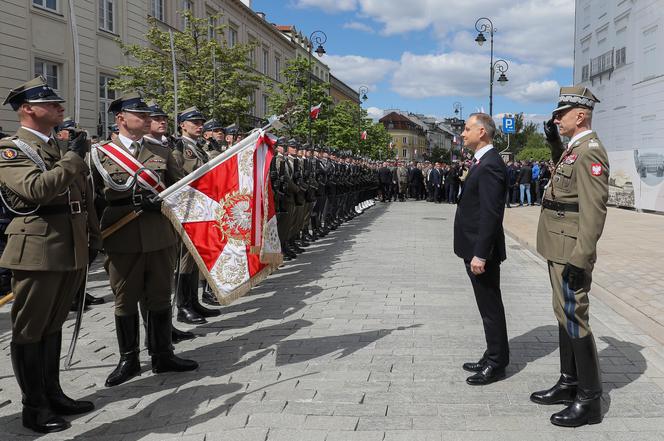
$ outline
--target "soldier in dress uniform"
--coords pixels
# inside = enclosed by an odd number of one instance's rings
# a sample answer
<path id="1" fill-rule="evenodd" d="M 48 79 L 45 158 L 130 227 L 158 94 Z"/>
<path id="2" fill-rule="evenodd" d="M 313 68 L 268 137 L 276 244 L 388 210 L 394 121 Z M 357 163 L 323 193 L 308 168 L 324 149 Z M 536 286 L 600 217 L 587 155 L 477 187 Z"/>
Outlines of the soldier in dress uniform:
<path id="1" fill-rule="evenodd" d="M 589 302 L 588 293 L 591 287 L 591 277 L 596 258 L 596 245 L 603 231 L 607 210 L 609 167 L 607 152 L 591 127 L 593 107 L 599 100 L 586 87 L 563 87 L 560 91 L 558 106 L 553 112 L 553 117 L 545 125 L 546 137 L 551 147 L 553 160 L 557 163 L 553 178 L 545 193 L 538 227 L 537 250 L 548 262 L 549 273 L 553 294 L 553 308 L 559 324 L 559 337 L 561 376 L 556 384 L 550 389 L 533 393 L 530 400 L 540 404 L 566 404 L 565 409 L 551 416 L 551 422 L 556 425 L 572 427 L 602 422 L 601 401 L 602 389 L 597 351 L 589 322 Z M 561 142 L 560 135 L 572 138 L 565 148 Z"/>
<path id="2" fill-rule="evenodd" d="M 161 201 L 155 197 L 156 187 L 150 188 L 145 184 L 140 184 L 136 176 L 143 169 L 147 169 L 158 185 L 169 186 L 185 176 L 171 149 L 144 138 L 150 127 L 152 110 L 146 105 L 138 93 L 128 93 L 110 103 L 108 111 L 114 113 L 119 132 L 115 142 L 108 141 L 100 143 L 90 154 L 95 165 L 94 181 L 98 191 L 108 203 L 100 221 L 102 229 L 108 228 L 133 211 L 142 211 L 137 218 L 104 239 L 104 247 L 107 257 L 105 264 L 115 298 L 115 319 L 120 358 L 118 365 L 106 380 L 106 387 L 119 385 L 140 374 L 139 349 L 139 302 L 146 308 L 148 320 L 148 348 L 152 363 L 152 371 L 156 373 L 194 370 L 199 366 L 195 361 L 182 359 L 174 355 L 172 344 L 171 298 L 171 279 L 175 265 L 175 248 L 177 236 L 170 223 L 161 212 Z M 141 164 L 133 175 L 119 165 L 120 158 L 130 156 Z M 116 156 L 108 156 L 113 151 Z"/>
<path id="3" fill-rule="evenodd" d="M 184 323 L 193 324 L 202 324 L 207 323 L 206 317 L 220 316 L 220 310 L 207 308 L 200 304 L 198 296 L 199 278 L 199 273 L 193 258 L 184 247 L 180 258 L 178 290 L 176 294 L 178 311 L 177 320 Z M 202 135 L 205 118 L 201 112 L 195 107 L 190 107 L 178 115 L 178 122 L 182 135 L 176 147 L 175 157 L 182 166 L 186 175 L 190 173 L 209 161 L 209 156 L 203 148 L 204 142 Z"/>
<path id="4" fill-rule="evenodd" d="M 74 296 L 83 286 L 88 265 L 101 247 L 99 225 L 93 202 L 92 188 L 88 179 L 89 169 L 84 159 L 90 148 L 85 132 L 81 132 L 62 149 L 51 136 L 53 128 L 63 122 L 63 100 L 50 88 L 42 77 L 38 77 L 10 91 L 3 105 L 9 104 L 17 114 L 21 126 L 14 136 L 0 140 L 0 179 L 2 200 L 14 218 L 6 227 L 8 242 L 0 260 L 0 266 L 13 270 L 12 287 L 15 298 L 11 312 L 12 338 L 10 346 L 13 370 L 22 392 L 22 422 L 25 427 L 40 433 L 57 432 L 71 427 L 61 416 L 80 414 L 94 410 L 93 402 L 75 401 L 64 394 L 60 385 L 59 372 L 62 338 L 61 330 Z"/>
<path id="5" fill-rule="evenodd" d="M 168 136 L 168 114 L 166 114 L 156 102 L 151 102 L 148 107 L 150 111 L 150 127 L 148 133 L 143 137 L 147 140 L 155 144 L 159 144 L 172 150 L 174 147 L 174 142 L 172 138 Z"/>
<path id="6" fill-rule="evenodd" d="M 209 160 L 217 156 L 225 150 L 225 133 L 222 125 L 217 119 L 210 119 L 203 124 L 203 137 L 205 141 L 204 150 L 207 153 Z"/>
<path id="7" fill-rule="evenodd" d="M 76 122 L 72 118 L 68 117 L 63 120 L 62 124 L 55 127 L 55 138 L 61 141 L 69 141 L 71 136 L 77 128 Z"/>

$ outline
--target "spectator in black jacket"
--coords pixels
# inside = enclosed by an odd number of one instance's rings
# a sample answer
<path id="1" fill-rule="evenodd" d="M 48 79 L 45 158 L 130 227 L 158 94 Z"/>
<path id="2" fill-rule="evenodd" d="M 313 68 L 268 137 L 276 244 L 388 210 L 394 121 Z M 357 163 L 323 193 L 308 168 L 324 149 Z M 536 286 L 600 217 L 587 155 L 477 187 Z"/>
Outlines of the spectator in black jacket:
<path id="1" fill-rule="evenodd" d="M 530 188 L 532 180 L 532 169 L 530 163 L 526 160 L 519 173 L 518 181 L 520 192 L 520 201 L 519 206 L 523 206 L 525 201 L 524 198 L 524 192 L 527 197 L 527 205 L 532 205 L 532 202 Z"/>

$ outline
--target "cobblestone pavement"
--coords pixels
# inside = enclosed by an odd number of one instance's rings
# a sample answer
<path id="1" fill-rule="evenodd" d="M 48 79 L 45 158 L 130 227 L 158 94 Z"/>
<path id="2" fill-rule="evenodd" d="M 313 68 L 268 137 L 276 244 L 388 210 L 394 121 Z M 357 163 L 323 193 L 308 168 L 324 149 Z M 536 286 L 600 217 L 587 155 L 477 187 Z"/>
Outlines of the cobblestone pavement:
<path id="1" fill-rule="evenodd" d="M 97 306 L 86 314 L 75 366 L 61 374 L 66 391 L 75 397 L 94 400 L 96 411 L 72 420 L 72 429 L 38 439 L 113 440 L 266 441 L 530 440 L 664 440 L 664 365 L 657 359 L 661 346 L 598 299 L 591 300 L 591 322 L 597 339 L 603 374 L 605 419 L 602 424 L 575 429 L 554 428 L 548 421 L 549 415 L 561 407 L 543 407 L 528 401 L 530 391 L 550 386 L 558 377 L 557 329 L 551 308 L 549 283 L 543 261 L 514 241 L 508 239 L 508 258 L 503 267 L 503 292 L 507 315 L 512 360 L 506 380 L 484 387 L 466 386 L 462 362 L 480 358 L 484 344 L 480 320 L 463 264 L 451 252 L 454 206 L 409 202 L 378 205 L 309 248 L 304 255 L 287 264 L 246 297 L 224 309 L 224 315 L 194 329 L 200 337 L 177 345 L 177 353 L 198 360 L 202 367 L 193 373 L 152 375 L 147 354 L 142 351 L 143 375 L 115 388 L 104 388 L 104 379 L 118 360 L 111 305 Z M 9 364 L 9 309 L 0 309 L 0 395 L 0 440 L 36 439 L 20 425 L 20 396 Z M 99 270 L 90 278 L 91 293 L 112 300 L 103 273 Z M 73 321 L 67 321 L 65 330 L 67 342 Z"/>

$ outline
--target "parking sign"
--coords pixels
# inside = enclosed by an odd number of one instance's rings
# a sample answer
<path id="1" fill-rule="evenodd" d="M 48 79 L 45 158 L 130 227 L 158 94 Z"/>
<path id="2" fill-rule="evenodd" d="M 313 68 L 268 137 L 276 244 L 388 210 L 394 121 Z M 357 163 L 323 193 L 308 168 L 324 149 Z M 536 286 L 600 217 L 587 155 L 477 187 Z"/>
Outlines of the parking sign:
<path id="1" fill-rule="evenodd" d="M 515 121 L 515 117 L 510 117 L 504 116 L 503 119 L 503 132 L 506 134 L 512 134 L 516 133 Z"/>

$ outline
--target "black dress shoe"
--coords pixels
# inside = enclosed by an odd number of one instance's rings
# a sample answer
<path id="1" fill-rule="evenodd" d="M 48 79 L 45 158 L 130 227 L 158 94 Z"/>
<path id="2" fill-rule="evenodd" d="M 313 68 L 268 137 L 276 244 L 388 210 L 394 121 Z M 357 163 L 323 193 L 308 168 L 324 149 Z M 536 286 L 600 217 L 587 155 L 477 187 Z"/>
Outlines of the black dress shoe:
<path id="1" fill-rule="evenodd" d="M 472 385 L 487 385 L 500 380 L 505 377 L 505 368 L 497 368 L 490 365 L 486 365 L 482 370 L 471 376 L 466 379 L 467 384 Z"/>
<path id="2" fill-rule="evenodd" d="M 86 292 L 85 297 L 86 306 L 87 305 L 99 305 L 104 303 L 105 301 L 103 297 L 95 297 Z"/>
<path id="3" fill-rule="evenodd" d="M 463 369 L 469 372 L 480 372 L 485 366 L 485 361 L 482 359 L 477 362 L 467 362 L 462 365 Z"/>

